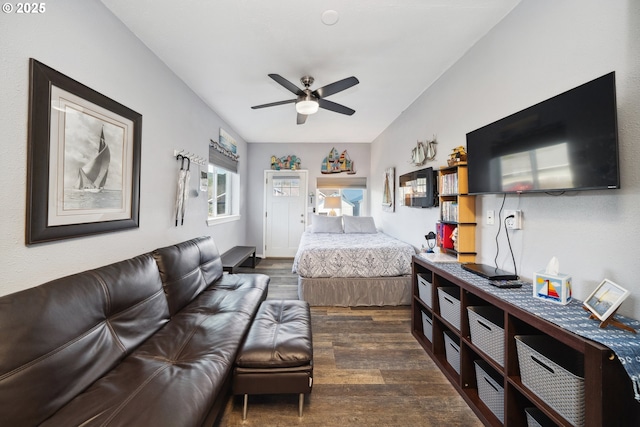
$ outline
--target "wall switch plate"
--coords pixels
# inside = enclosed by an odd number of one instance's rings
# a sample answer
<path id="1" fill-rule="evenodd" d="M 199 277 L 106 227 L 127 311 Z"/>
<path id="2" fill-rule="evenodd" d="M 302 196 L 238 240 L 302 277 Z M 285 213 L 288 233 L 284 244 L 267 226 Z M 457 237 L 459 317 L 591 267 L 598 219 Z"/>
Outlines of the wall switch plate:
<path id="1" fill-rule="evenodd" d="M 505 225 L 507 229 L 519 230 L 522 229 L 522 210 L 505 210 Z M 514 216 L 511 218 L 509 217 Z"/>
<path id="2" fill-rule="evenodd" d="M 486 224 L 489 225 L 494 225 L 495 221 L 495 211 L 493 210 L 487 210 L 486 213 Z"/>

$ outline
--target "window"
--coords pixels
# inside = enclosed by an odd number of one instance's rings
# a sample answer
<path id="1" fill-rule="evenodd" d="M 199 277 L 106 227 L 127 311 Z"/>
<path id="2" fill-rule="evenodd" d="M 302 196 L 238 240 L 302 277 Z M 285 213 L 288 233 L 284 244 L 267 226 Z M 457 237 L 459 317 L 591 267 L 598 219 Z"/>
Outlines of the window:
<path id="1" fill-rule="evenodd" d="M 364 201 L 366 193 L 366 189 L 350 188 L 337 189 L 323 188 L 318 188 L 317 193 L 318 192 L 316 209 L 317 213 L 328 215 L 334 209 L 337 215 L 361 216 L 366 215 Z M 339 208 L 325 207 L 325 197 L 340 197 L 341 201 L 341 207 Z"/>
<path id="2" fill-rule="evenodd" d="M 230 214 L 231 185 L 231 173 L 223 169 L 212 164 L 209 164 L 208 173 L 208 214 L 210 218 L 222 216 Z"/>
<path id="3" fill-rule="evenodd" d="M 328 178 L 320 177 L 316 179 L 317 198 L 316 199 L 316 213 L 323 215 L 332 215 L 367 216 L 367 187 L 366 178 L 356 177 L 351 178 L 333 177 Z M 335 199 L 329 199 L 326 203 L 330 206 L 325 206 L 325 199 L 330 197 L 340 197 L 340 207 L 335 207 Z"/>
<path id="4" fill-rule="evenodd" d="M 225 222 L 239 219 L 239 201 L 237 195 L 239 192 L 240 180 L 238 174 L 226 170 L 213 164 L 209 164 L 208 169 L 208 224 L 213 225 L 221 222 Z"/>
<path id="5" fill-rule="evenodd" d="M 300 194 L 300 179 L 296 177 L 273 177 L 273 197 L 298 197 Z"/>

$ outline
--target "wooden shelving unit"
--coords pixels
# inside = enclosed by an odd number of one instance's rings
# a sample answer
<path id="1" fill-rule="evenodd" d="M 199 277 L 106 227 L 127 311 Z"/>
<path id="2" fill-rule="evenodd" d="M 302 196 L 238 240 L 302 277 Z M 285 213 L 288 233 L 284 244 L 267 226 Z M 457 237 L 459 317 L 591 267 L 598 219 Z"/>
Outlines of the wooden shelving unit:
<path id="1" fill-rule="evenodd" d="M 584 401 L 586 426 L 640 426 L 640 404 L 633 399 L 633 386 L 623 367 L 610 349 L 598 343 L 581 337 L 482 290 L 478 287 L 423 259 L 414 255 L 413 263 L 412 334 L 484 424 L 488 426 L 527 426 L 525 408 L 536 408 L 559 426 L 573 425 L 547 403 L 522 384 L 515 335 L 538 335 L 552 338 L 560 347 L 583 356 L 584 361 Z M 504 320 L 504 362 L 502 366 L 471 341 L 468 311 L 469 306 L 486 306 L 499 310 Z M 499 420 L 479 397 L 474 364 L 475 360 L 484 360 L 498 376 L 504 389 L 504 421 Z M 459 330 L 442 315 L 438 293 L 440 287 L 458 288 L 460 298 L 459 317 Z M 444 331 L 449 331 L 459 340 L 460 346 L 459 352 L 460 360 L 459 374 L 448 362 L 445 349 Z M 425 293 L 424 286 L 419 290 L 417 275 L 430 282 L 430 305 L 420 298 L 420 291 Z M 423 312 L 431 321 L 431 332 L 423 330 Z"/>
<path id="2" fill-rule="evenodd" d="M 441 211 L 439 229 L 441 230 L 439 242 L 440 251 L 454 255 L 461 262 L 474 262 L 476 257 L 475 246 L 476 221 L 475 208 L 475 196 L 468 195 L 468 174 L 466 162 L 453 166 L 441 168 L 438 173 L 439 185 L 439 203 Z M 454 229 L 457 229 L 457 239 L 454 247 L 450 247 L 450 236 Z"/>

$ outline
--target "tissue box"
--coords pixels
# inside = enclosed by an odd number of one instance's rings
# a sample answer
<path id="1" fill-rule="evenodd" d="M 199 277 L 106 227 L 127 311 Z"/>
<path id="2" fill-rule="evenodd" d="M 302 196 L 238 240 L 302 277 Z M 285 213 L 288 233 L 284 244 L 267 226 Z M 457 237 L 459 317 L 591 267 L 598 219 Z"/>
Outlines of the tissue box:
<path id="1" fill-rule="evenodd" d="M 533 284 L 533 296 L 540 299 L 564 305 L 568 303 L 572 300 L 571 280 L 571 276 L 564 274 L 556 274 L 558 275 L 549 274 L 544 271 L 535 272 Z"/>

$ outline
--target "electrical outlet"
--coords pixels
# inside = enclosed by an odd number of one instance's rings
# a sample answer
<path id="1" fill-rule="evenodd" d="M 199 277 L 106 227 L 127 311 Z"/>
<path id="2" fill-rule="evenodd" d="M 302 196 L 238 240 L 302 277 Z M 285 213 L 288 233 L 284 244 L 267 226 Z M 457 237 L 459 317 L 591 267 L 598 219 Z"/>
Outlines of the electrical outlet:
<path id="1" fill-rule="evenodd" d="M 522 210 L 505 210 L 505 225 L 507 229 L 519 230 L 522 229 Z"/>
<path id="2" fill-rule="evenodd" d="M 486 213 L 486 224 L 489 225 L 494 225 L 495 221 L 495 211 L 493 210 L 487 210 Z"/>

